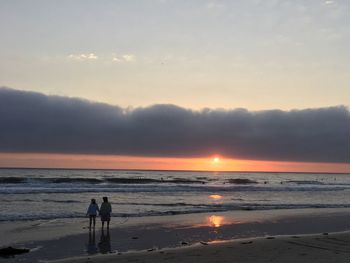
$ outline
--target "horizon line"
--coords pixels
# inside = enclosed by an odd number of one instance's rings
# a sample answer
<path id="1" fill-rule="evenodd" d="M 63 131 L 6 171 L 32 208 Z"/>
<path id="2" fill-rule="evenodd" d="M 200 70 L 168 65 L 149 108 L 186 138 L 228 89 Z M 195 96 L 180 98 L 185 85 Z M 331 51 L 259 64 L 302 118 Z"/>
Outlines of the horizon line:
<path id="1" fill-rule="evenodd" d="M 250 171 L 228 170 L 197 170 L 175 169 L 171 170 L 167 169 L 134 169 L 128 168 L 124 169 L 120 168 L 68 168 L 42 167 L 0 167 L 0 170 L 11 169 L 23 170 L 27 169 L 40 170 L 82 170 L 105 171 L 150 171 L 177 172 L 198 172 L 229 173 L 275 173 L 298 174 L 316 174 L 314 173 L 321 174 L 350 174 L 350 172 L 326 172 L 316 171 L 312 172 L 308 171 L 303 172 L 297 171 Z"/>

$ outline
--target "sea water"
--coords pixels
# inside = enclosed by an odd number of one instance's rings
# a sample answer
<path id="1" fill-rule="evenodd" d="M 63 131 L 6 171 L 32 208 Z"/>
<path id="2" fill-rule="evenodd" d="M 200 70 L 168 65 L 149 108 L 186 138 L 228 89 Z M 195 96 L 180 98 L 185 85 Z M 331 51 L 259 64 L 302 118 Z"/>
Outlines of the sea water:
<path id="1" fill-rule="evenodd" d="M 38 169 L 0 169 L 0 221 L 11 221 L 84 217 L 91 198 L 95 198 L 100 205 L 103 196 L 107 196 L 112 204 L 114 217 L 129 217 L 154 216 L 241 210 L 265 210 L 282 209 L 350 207 L 350 174 L 291 173 L 222 172 L 167 171 L 99 170 Z"/>

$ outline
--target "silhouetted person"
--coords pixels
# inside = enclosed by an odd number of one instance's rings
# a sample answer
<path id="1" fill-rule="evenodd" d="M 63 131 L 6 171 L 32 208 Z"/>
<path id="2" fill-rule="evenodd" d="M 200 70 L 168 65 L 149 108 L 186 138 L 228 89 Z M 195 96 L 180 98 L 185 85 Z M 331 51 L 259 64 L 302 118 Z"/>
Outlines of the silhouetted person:
<path id="1" fill-rule="evenodd" d="M 106 236 L 103 228 L 101 232 L 100 242 L 98 244 L 99 249 L 100 253 L 104 254 L 106 253 L 110 253 L 111 251 L 111 242 L 110 238 L 109 229 L 107 228 Z"/>
<path id="2" fill-rule="evenodd" d="M 89 238 L 87 246 L 86 244 L 87 252 L 89 254 L 94 254 L 98 253 L 98 249 L 96 245 L 95 238 L 95 230 L 91 231 L 89 231 Z"/>
<path id="3" fill-rule="evenodd" d="M 102 230 L 104 227 L 104 223 L 107 222 L 107 228 L 108 230 L 111 216 L 112 209 L 107 197 L 103 197 L 103 203 L 101 205 L 100 210 L 100 214 L 102 225 Z"/>
<path id="4" fill-rule="evenodd" d="M 97 204 L 95 199 L 91 199 L 91 202 L 87 210 L 87 211 L 86 215 L 89 216 L 89 228 L 91 231 L 91 227 L 93 221 L 93 227 L 95 228 L 97 212 L 99 212 L 99 208 Z"/>

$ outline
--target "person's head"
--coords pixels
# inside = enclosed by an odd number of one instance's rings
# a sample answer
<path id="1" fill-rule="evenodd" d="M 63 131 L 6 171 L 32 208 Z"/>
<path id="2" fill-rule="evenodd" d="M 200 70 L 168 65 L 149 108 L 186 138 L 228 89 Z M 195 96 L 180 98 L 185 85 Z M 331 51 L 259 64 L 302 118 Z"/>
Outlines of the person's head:
<path id="1" fill-rule="evenodd" d="M 103 197 L 103 202 L 108 202 L 108 198 L 107 197 Z"/>
<path id="2" fill-rule="evenodd" d="M 96 204 L 96 200 L 95 199 L 91 199 L 91 203 L 94 204 Z"/>

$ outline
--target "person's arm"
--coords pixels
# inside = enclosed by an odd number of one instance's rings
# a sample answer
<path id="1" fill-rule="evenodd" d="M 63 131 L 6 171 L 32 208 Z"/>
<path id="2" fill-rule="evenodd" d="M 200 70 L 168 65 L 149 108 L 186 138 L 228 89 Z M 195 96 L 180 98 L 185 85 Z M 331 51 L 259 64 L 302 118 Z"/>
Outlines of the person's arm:
<path id="1" fill-rule="evenodd" d="M 89 214 L 91 203 L 88 207 L 86 214 L 87 217 Z"/>

